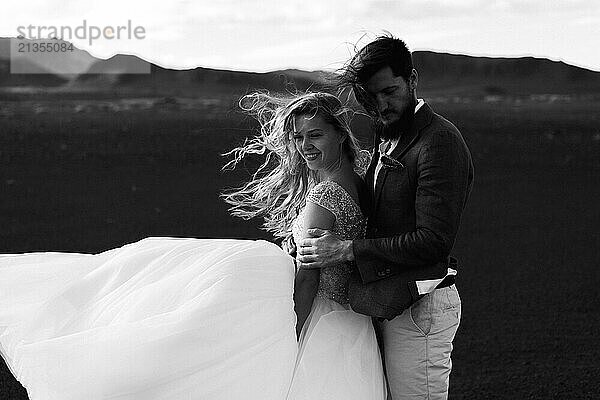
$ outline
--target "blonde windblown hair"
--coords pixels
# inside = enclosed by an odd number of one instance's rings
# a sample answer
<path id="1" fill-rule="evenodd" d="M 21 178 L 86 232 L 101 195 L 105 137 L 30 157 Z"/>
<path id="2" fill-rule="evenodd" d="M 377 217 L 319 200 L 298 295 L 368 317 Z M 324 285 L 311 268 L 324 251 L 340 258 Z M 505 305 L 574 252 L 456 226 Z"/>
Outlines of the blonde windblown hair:
<path id="1" fill-rule="evenodd" d="M 351 110 L 343 105 L 337 97 L 328 93 L 315 92 L 292 96 L 271 95 L 265 92 L 257 92 L 242 97 L 239 102 L 240 108 L 259 122 L 260 130 L 256 135 L 246 140 L 244 144 L 225 154 L 234 157 L 222 169 L 232 169 L 248 154 L 264 155 L 265 159 L 253 175 L 250 181 L 241 187 L 226 192 L 221 195 L 226 202 L 232 205 L 229 209 L 232 215 L 246 219 L 257 217 L 264 217 L 263 229 L 272 233 L 275 237 L 284 238 L 290 234 L 292 223 L 305 203 L 305 199 L 309 191 L 319 181 L 316 172 L 310 170 L 301 156 L 297 151 L 292 140 L 294 119 L 298 116 L 320 116 L 342 135 L 347 136 L 343 143 L 343 152 L 358 169 L 364 169 L 368 162 L 369 153 L 360 149 L 358 142 L 350 129 Z"/>

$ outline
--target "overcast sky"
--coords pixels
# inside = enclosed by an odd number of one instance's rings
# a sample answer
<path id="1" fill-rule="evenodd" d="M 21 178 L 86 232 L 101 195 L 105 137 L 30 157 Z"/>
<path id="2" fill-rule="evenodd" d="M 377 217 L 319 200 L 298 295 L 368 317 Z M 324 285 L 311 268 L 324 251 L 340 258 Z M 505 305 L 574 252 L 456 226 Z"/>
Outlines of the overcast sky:
<path id="1" fill-rule="evenodd" d="M 216 0 L 212 1 L 174 0 L 106 0 L 100 1 L 64 0 L 29 0 L 25 2 L 4 2 L 0 16 L 0 36 L 15 37 L 19 26 L 70 26 L 73 30 L 85 20 L 87 25 L 102 28 L 126 25 L 129 19 L 133 27 L 140 26 L 144 28 L 144 39 L 98 39 L 89 44 L 89 39 L 72 38 L 74 43 L 97 57 L 107 58 L 117 53 L 134 54 L 162 66 L 173 68 L 190 68 L 198 66 L 238 70 L 263 71 L 287 68 L 297 68 L 309 70 L 338 68 L 352 53 L 354 43 L 360 45 L 386 30 L 406 41 L 412 50 L 428 50 L 475 55 L 500 56 L 520 56 L 529 55 L 549 58 L 600 71 L 600 0 L 394 0 Z"/>

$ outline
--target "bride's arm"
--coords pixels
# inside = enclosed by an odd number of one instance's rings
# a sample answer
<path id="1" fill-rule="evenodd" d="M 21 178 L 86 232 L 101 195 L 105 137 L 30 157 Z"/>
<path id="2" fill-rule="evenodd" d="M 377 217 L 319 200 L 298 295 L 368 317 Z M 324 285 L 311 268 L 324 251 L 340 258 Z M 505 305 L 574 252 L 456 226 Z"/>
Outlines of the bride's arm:
<path id="1" fill-rule="evenodd" d="M 294 310 L 297 316 L 296 333 L 297 337 L 299 338 L 303 326 L 310 313 L 312 303 L 317 291 L 319 280 L 319 270 L 299 270 L 295 277 L 294 288 Z"/>
<path id="2" fill-rule="evenodd" d="M 297 315 L 297 319 L 296 332 L 298 337 L 307 318 L 310 313 L 313 301 L 317 291 L 319 280 L 320 270 L 317 269 L 311 270 L 302 269 L 297 272 L 294 287 L 294 295 L 295 311 Z M 308 201 L 304 212 L 303 237 L 308 237 L 307 229 L 318 228 L 332 230 L 335 221 L 335 217 L 331 212 L 320 206 Z"/>

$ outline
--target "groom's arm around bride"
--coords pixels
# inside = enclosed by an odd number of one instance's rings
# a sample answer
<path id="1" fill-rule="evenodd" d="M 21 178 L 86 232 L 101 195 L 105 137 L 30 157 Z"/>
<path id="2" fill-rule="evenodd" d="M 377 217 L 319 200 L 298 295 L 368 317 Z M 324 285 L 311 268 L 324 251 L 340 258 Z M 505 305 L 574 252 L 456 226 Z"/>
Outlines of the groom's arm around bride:
<path id="1" fill-rule="evenodd" d="M 343 241 L 325 231 L 313 231 L 314 238 L 302 240 L 298 247 L 298 259 L 302 268 L 320 268 L 344 261 L 354 263 L 355 269 L 349 288 L 350 304 L 355 311 L 376 317 L 376 325 L 381 335 L 387 376 L 393 400 L 422 396 L 426 398 L 446 399 L 451 365 L 452 342 L 460 321 L 461 305 L 457 290 L 451 279 L 440 280 L 449 272 L 449 257 L 458 231 L 460 220 L 473 182 L 473 166 L 470 153 L 458 129 L 450 122 L 434 112 L 428 104 L 416 97 L 418 78 L 409 50 L 401 40 L 386 36 L 369 43 L 354 56 L 341 76 L 342 85 L 349 86 L 363 107 L 381 127 L 380 133 L 381 143 L 376 138 L 374 157 L 364 180 L 372 191 L 372 201 L 366 238 Z"/>

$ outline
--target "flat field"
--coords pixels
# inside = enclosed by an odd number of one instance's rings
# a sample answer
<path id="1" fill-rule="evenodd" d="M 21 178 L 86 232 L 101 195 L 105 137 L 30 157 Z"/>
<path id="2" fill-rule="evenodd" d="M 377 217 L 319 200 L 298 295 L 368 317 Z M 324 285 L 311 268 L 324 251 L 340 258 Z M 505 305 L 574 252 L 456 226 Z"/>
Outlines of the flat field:
<path id="1" fill-rule="evenodd" d="M 457 284 L 463 301 L 463 317 L 455 342 L 450 395 L 451 399 L 597 399 L 600 392 L 599 338 L 600 326 L 600 112 L 600 101 L 514 101 L 433 102 L 434 109 L 458 125 L 472 151 L 476 170 L 474 187 L 453 253 L 461 263 Z M 225 159 L 220 156 L 252 132 L 253 122 L 238 112 L 232 99 L 218 98 L 209 100 L 185 99 L 60 99 L 49 97 L 0 98 L 0 253 L 10 253 L 49 250 L 56 251 L 98 252 L 151 236 L 271 238 L 258 229 L 259 223 L 232 219 L 218 195 L 225 187 L 240 184 L 249 171 L 220 172 Z M 0 399 L 27 399 L 25 391 L 0 362 Z M 368 137 L 364 122 L 355 124 L 360 136 Z"/>

